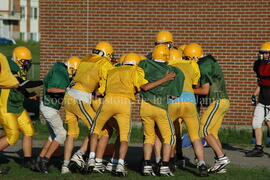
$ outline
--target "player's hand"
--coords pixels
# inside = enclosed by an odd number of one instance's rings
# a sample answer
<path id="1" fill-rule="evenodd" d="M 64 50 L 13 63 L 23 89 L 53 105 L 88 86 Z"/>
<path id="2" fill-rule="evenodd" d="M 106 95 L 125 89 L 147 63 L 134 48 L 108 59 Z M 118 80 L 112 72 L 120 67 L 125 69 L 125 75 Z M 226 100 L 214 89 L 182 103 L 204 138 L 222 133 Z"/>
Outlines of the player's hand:
<path id="1" fill-rule="evenodd" d="M 252 106 L 256 106 L 257 102 L 256 97 L 257 96 L 253 95 L 251 97 L 251 104 Z"/>
<path id="2" fill-rule="evenodd" d="M 177 96 L 171 96 L 171 100 L 172 98 L 173 100 L 177 98 Z"/>
<path id="3" fill-rule="evenodd" d="M 176 73 L 175 72 L 171 72 L 167 71 L 164 77 L 165 80 L 168 81 L 174 80 L 174 79 L 176 75 Z"/>

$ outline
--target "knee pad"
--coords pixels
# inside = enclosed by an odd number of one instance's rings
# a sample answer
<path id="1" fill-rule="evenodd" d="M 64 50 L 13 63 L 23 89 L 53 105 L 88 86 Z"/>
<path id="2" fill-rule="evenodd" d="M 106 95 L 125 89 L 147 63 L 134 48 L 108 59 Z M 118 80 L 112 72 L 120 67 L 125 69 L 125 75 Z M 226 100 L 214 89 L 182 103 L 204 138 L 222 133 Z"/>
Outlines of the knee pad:
<path id="1" fill-rule="evenodd" d="M 252 124 L 253 129 L 262 128 L 262 123 L 255 121 L 253 121 Z"/>
<path id="2" fill-rule="evenodd" d="M 25 127 L 22 131 L 23 135 L 26 136 L 30 136 L 30 137 L 34 136 L 34 129 L 32 125 L 31 126 Z"/>
<path id="3" fill-rule="evenodd" d="M 155 141 L 155 136 L 153 137 L 149 137 L 145 136 L 144 144 L 150 144 L 154 145 Z"/>
<path id="4" fill-rule="evenodd" d="M 78 125 L 78 124 L 69 123 L 67 124 L 68 126 L 68 130 L 67 134 L 75 139 L 77 139 L 79 135 L 79 130 L 80 132 Z"/>
<path id="5" fill-rule="evenodd" d="M 176 136 L 170 133 L 166 134 L 163 138 L 162 136 L 163 140 L 164 145 L 165 144 L 174 145 L 176 140 Z"/>
<path id="6" fill-rule="evenodd" d="M 62 129 L 64 130 L 62 130 L 56 135 L 55 139 L 60 145 L 64 144 L 66 137 L 67 133 L 66 130 Z M 77 136 L 76 137 L 77 139 Z"/>
<path id="7" fill-rule="evenodd" d="M 112 132 L 107 129 L 105 129 L 101 131 L 100 136 L 110 137 L 112 134 Z"/>
<path id="8" fill-rule="evenodd" d="M 9 145 L 13 145 L 16 144 L 17 140 L 18 142 L 19 136 L 19 131 L 10 131 L 12 132 L 8 132 L 6 136 L 7 137 L 7 141 Z"/>
<path id="9" fill-rule="evenodd" d="M 129 142 L 129 135 L 127 134 L 120 134 L 120 142 L 126 141 L 124 142 Z"/>
<path id="10" fill-rule="evenodd" d="M 200 130 L 200 137 L 204 138 L 205 137 L 203 131 Z"/>
<path id="11" fill-rule="evenodd" d="M 192 143 L 193 142 L 197 139 L 199 139 L 201 138 L 197 135 L 190 135 L 190 139 Z"/>

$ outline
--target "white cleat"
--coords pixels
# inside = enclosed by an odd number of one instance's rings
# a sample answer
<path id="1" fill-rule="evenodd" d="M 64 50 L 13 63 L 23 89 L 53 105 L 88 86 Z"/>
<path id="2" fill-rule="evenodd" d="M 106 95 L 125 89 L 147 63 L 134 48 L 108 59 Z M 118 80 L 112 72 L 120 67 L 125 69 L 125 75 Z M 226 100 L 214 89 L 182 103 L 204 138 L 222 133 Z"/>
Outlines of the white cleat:
<path id="1" fill-rule="evenodd" d="M 170 166 L 160 166 L 159 175 L 162 176 L 174 176 L 174 175 L 171 171 L 169 167 Z"/>
<path id="2" fill-rule="evenodd" d="M 95 166 L 95 162 L 96 163 L 94 158 L 90 158 L 87 163 L 86 167 L 86 171 L 90 173 L 92 172 Z"/>
<path id="3" fill-rule="evenodd" d="M 94 172 L 102 174 L 105 173 L 106 166 L 101 162 L 95 162 L 95 167 L 94 165 L 93 172 Z"/>
<path id="4" fill-rule="evenodd" d="M 116 170 L 116 168 L 117 164 L 114 164 L 110 162 L 108 162 L 105 169 L 107 173 L 108 172 L 111 172 Z"/>
<path id="5" fill-rule="evenodd" d="M 213 167 L 209 168 L 208 171 L 210 173 L 224 173 L 224 171 L 226 172 L 226 170 L 223 170 L 224 169 L 229 165 L 230 161 L 228 157 L 226 156 L 224 156 L 224 157 L 216 159 Z"/>
<path id="6" fill-rule="evenodd" d="M 62 166 L 61 170 L 61 174 L 66 174 L 71 173 L 71 172 L 67 166 Z"/>
<path id="7" fill-rule="evenodd" d="M 153 167 L 149 165 L 145 165 L 144 167 L 143 165 L 143 169 L 142 174 L 145 176 L 156 176 L 156 175 L 153 170 Z"/>
<path id="8" fill-rule="evenodd" d="M 75 153 L 72 157 L 70 161 L 70 164 L 74 164 L 78 169 L 83 169 L 84 168 L 86 163 L 85 162 L 82 156 Z"/>
<path id="9" fill-rule="evenodd" d="M 127 176 L 128 174 L 127 170 L 126 170 L 124 165 L 118 163 L 116 167 L 116 170 L 112 172 L 114 172 L 116 176 Z"/>

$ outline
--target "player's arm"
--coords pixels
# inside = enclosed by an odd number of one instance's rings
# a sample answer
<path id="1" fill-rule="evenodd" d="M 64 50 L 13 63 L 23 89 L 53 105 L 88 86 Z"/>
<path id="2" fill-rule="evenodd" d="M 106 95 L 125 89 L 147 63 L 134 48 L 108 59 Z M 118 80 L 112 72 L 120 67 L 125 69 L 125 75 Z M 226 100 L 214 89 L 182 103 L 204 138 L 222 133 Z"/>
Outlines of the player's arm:
<path id="1" fill-rule="evenodd" d="M 65 91 L 65 89 L 58 88 L 54 87 L 47 89 L 47 92 L 50 93 L 64 93 Z"/>
<path id="2" fill-rule="evenodd" d="M 207 83 L 202 85 L 201 86 L 194 89 L 194 93 L 200 95 L 208 95 L 210 90 L 210 85 L 211 84 Z"/>
<path id="3" fill-rule="evenodd" d="M 258 96 L 260 92 L 260 86 L 257 86 L 253 94 L 254 96 Z"/>
<path id="4" fill-rule="evenodd" d="M 257 86 L 252 96 L 251 97 L 251 105 L 256 106 L 257 102 L 257 98 L 255 98 L 259 95 L 260 91 L 260 86 Z"/>
<path id="5" fill-rule="evenodd" d="M 1 86 L 0 84 L 0 88 L 3 89 L 7 89 L 18 88 L 19 86 L 19 84 L 15 84 L 17 85 L 9 86 Z"/>
<path id="6" fill-rule="evenodd" d="M 146 91 L 150 90 L 164 83 L 170 81 L 175 79 L 173 78 L 177 75 L 176 74 L 175 72 L 169 72 L 167 71 L 164 77 L 156 81 L 145 84 L 141 86 L 140 85 L 141 90 Z"/>

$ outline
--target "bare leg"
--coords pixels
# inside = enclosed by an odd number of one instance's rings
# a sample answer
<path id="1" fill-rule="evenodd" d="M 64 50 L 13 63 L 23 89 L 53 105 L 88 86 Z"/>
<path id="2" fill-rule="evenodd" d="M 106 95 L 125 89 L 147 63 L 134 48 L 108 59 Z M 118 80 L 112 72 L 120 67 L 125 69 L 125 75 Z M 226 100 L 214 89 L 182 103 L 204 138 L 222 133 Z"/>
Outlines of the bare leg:
<path id="1" fill-rule="evenodd" d="M 123 141 L 121 142 L 120 143 L 119 158 L 119 159 L 123 159 L 124 161 L 128 148 L 128 142 L 124 141 Z"/>
<path id="2" fill-rule="evenodd" d="M 70 160 L 73 148 L 73 144 L 74 138 L 70 136 L 67 136 L 66 141 L 65 139 L 64 152 L 64 160 Z"/>
<path id="3" fill-rule="evenodd" d="M 32 136 L 23 136 L 22 146 L 23 146 L 24 157 L 31 157 L 32 155 Z"/>
<path id="4" fill-rule="evenodd" d="M 118 136 L 115 142 L 114 150 L 113 157 L 115 159 L 119 159 L 120 144 L 120 141 L 119 136 Z"/>
<path id="5" fill-rule="evenodd" d="M 9 144 L 7 140 L 7 137 L 5 136 L 3 137 L 1 137 L 0 140 L 0 150 L 3 150 L 9 146 Z"/>
<path id="6" fill-rule="evenodd" d="M 157 135 L 156 138 L 154 146 L 154 151 L 156 159 L 157 161 L 158 158 L 161 159 L 162 143 Z"/>
<path id="7" fill-rule="evenodd" d="M 255 131 L 256 145 L 262 145 L 262 135 L 263 137 L 262 132 L 262 128 L 256 128 Z"/>
<path id="8" fill-rule="evenodd" d="M 97 145 L 98 141 L 98 135 L 96 134 L 92 134 L 90 138 L 90 152 L 96 152 Z"/>
<path id="9" fill-rule="evenodd" d="M 224 152 L 223 154 L 221 147 L 220 149 L 220 146 L 217 142 L 215 137 L 211 134 L 209 134 L 209 135 L 205 137 L 205 138 L 207 142 L 211 147 L 215 153 L 217 157 L 220 157 L 224 156 Z"/>
<path id="10" fill-rule="evenodd" d="M 52 142 L 53 141 L 47 140 L 44 144 L 39 156 L 41 157 L 45 157 L 46 154 Z"/>
<path id="11" fill-rule="evenodd" d="M 87 151 L 89 143 L 89 136 L 86 136 L 83 143 L 80 148 L 80 151 L 85 153 Z"/>
<path id="12" fill-rule="evenodd" d="M 107 143 L 108 145 L 109 137 L 107 136 L 102 136 L 99 140 L 97 146 L 96 158 L 103 159 L 103 156 L 106 149 Z"/>
<path id="13" fill-rule="evenodd" d="M 153 145 L 148 143 L 145 143 L 144 146 L 144 160 L 150 160 L 151 158 L 153 147 Z"/>
<path id="14" fill-rule="evenodd" d="M 45 157 L 49 159 L 50 157 L 51 159 L 52 154 L 58 149 L 59 145 L 59 143 L 58 142 L 54 140 L 54 142 L 53 140 L 49 147 L 45 155 Z"/>
<path id="15" fill-rule="evenodd" d="M 204 152 L 202 144 L 200 140 L 201 139 L 197 139 L 193 141 L 193 148 L 196 156 L 199 161 L 202 160 L 204 160 Z"/>
<path id="16" fill-rule="evenodd" d="M 162 161 L 165 162 L 169 162 L 171 154 L 172 146 L 168 144 L 164 144 L 163 142 L 163 149 L 162 147 L 163 153 Z"/>

